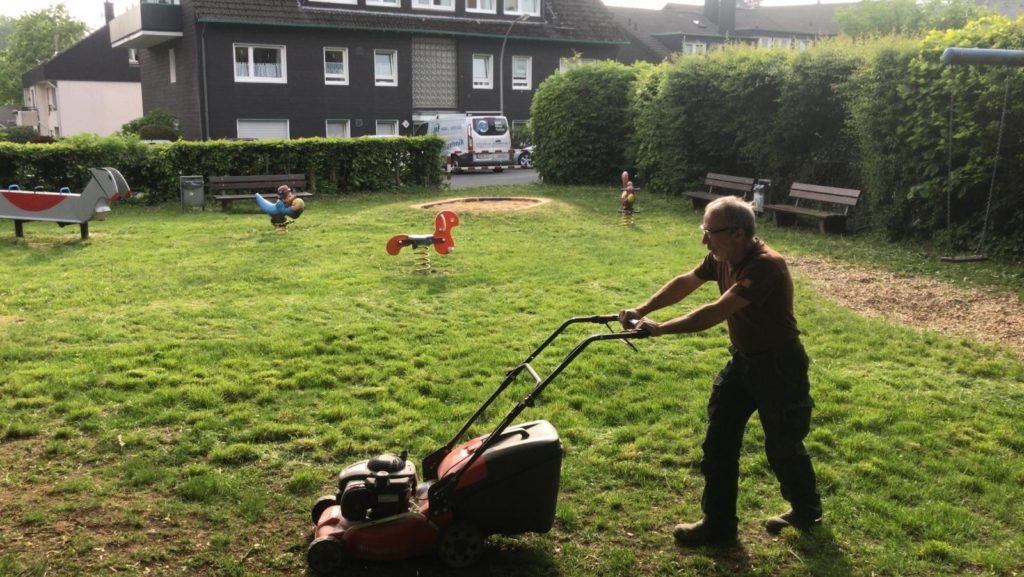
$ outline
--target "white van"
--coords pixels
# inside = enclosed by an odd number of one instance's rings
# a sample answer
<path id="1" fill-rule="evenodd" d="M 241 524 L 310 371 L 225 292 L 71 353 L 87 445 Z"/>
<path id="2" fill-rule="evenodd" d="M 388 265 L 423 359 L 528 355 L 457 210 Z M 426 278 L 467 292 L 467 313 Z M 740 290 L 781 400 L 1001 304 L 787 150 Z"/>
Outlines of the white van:
<path id="1" fill-rule="evenodd" d="M 445 140 L 446 144 L 442 150 L 442 155 L 446 160 L 450 160 L 452 170 L 457 173 L 466 168 L 492 168 L 496 173 L 513 164 L 513 152 L 510 128 L 506 117 L 498 115 L 468 113 L 463 115 L 441 115 L 427 121 L 417 129 L 416 135 L 434 134 Z"/>

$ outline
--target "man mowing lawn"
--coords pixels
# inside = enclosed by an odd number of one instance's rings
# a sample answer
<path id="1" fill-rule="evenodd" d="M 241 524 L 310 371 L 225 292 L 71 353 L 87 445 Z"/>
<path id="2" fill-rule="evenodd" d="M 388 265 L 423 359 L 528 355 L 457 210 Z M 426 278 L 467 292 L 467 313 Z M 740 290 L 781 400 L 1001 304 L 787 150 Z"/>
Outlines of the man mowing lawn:
<path id="1" fill-rule="evenodd" d="M 789 526 L 805 531 L 821 522 L 822 507 L 812 463 L 802 443 L 809 430 L 813 402 L 809 393 L 808 358 L 801 343 L 793 310 L 793 283 L 783 257 L 755 236 L 755 215 L 750 205 L 737 197 L 727 196 L 708 203 L 702 222 L 703 241 L 710 254 L 691 271 L 673 278 L 640 306 L 619 312 L 619 320 L 624 326 L 647 330 L 652 336 L 703 331 L 726 320 L 733 357 L 716 377 L 708 405 L 708 424 L 703 445 L 701 468 L 705 481 L 701 503 L 703 518 L 695 523 L 678 524 L 673 531 L 676 542 L 682 545 L 726 544 L 736 541 L 738 520 L 736 512 L 740 452 L 745 425 L 754 411 L 758 412 L 765 436 L 765 449 L 768 461 L 780 484 L 782 496 L 791 503 L 791 510 L 764 523 L 767 531 L 774 534 Z M 707 281 L 717 281 L 721 295 L 717 301 L 660 324 L 645 315 L 679 302 Z"/>

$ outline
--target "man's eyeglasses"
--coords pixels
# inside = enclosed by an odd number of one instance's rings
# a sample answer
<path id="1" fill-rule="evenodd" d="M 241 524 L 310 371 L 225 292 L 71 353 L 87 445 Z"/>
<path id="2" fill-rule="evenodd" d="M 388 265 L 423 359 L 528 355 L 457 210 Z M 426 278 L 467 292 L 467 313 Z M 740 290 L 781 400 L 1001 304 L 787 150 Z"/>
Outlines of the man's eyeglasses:
<path id="1" fill-rule="evenodd" d="M 734 226 L 729 226 L 712 229 L 708 229 L 701 226 L 700 229 L 704 235 L 709 237 L 720 232 L 731 230 L 738 228 Z"/>

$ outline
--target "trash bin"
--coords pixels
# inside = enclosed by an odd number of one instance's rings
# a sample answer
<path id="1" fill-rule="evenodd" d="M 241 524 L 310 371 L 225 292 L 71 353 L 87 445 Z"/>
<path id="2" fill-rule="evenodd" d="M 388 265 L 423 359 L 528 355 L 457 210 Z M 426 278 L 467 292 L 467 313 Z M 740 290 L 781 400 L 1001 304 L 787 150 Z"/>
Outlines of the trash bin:
<path id="1" fill-rule="evenodd" d="M 179 180 L 182 209 L 189 208 L 196 208 L 205 209 L 204 184 L 204 178 L 201 176 L 180 176 Z"/>

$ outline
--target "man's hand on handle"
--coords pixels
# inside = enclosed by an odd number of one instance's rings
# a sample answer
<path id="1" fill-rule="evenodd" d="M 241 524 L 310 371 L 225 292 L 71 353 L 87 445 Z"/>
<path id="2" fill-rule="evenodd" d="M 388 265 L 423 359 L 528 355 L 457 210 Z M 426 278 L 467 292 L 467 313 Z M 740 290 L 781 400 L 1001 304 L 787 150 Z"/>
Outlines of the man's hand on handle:
<path id="1" fill-rule="evenodd" d="M 640 330 L 645 331 L 651 336 L 658 336 L 662 334 L 661 326 L 660 324 L 645 317 L 636 309 L 625 309 L 619 312 L 618 319 L 623 328 L 627 330 Z"/>

